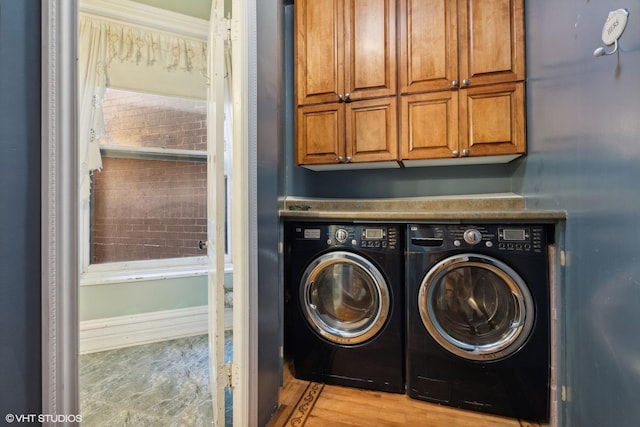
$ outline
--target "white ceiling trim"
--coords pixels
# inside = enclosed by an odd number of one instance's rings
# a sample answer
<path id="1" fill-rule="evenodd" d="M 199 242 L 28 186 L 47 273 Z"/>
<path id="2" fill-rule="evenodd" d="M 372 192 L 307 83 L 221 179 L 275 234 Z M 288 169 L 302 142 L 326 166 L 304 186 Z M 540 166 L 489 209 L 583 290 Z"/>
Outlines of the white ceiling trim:
<path id="1" fill-rule="evenodd" d="M 205 20 L 154 7 L 144 4 L 128 0 L 79 0 L 79 10 L 82 12 L 141 26 L 153 28 L 171 33 L 175 33 L 194 38 L 206 41 L 208 37 L 208 32 L 209 22 Z"/>

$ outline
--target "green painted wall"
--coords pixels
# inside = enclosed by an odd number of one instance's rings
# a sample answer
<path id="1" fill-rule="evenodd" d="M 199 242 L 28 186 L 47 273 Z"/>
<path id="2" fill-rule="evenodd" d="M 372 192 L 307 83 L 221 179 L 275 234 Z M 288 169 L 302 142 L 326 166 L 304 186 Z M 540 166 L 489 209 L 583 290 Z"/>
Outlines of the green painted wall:
<path id="1" fill-rule="evenodd" d="M 209 20 L 212 0 L 189 0 L 185 1 L 165 0 L 134 0 L 134 1 L 155 7 L 168 10 L 201 19 Z M 232 0 L 224 0 L 225 8 L 225 17 L 231 10 L 231 4 Z"/>
<path id="2" fill-rule="evenodd" d="M 82 321 L 145 313 L 150 312 L 194 307 L 208 304 L 207 276 L 199 276 L 183 278 L 167 279 L 85 286 L 80 286 L 79 297 L 79 320 Z M 230 289 L 232 285 L 232 274 L 228 272 L 225 276 L 225 288 Z"/>
<path id="3" fill-rule="evenodd" d="M 134 1 L 155 7 L 179 13 L 201 19 L 209 20 L 211 7 L 211 0 L 189 0 L 185 1 L 165 0 L 134 0 Z"/>

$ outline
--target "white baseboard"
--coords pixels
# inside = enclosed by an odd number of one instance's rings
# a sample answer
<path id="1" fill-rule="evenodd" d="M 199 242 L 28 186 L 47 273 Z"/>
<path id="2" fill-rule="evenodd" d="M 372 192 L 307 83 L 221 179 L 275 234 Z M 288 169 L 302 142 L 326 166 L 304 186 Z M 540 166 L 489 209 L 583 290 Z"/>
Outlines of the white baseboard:
<path id="1" fill-rule="evenodd" d="M 187 308 L 163 311 L 85 321 L 80 322 L 79 337 L 80 354 L 90 353 L 156 342 L 208 333 L 208 306 L 198 306 Z M 232 319 L 232 309 L 225 309 L 225 330 L 231 329 Z"/>

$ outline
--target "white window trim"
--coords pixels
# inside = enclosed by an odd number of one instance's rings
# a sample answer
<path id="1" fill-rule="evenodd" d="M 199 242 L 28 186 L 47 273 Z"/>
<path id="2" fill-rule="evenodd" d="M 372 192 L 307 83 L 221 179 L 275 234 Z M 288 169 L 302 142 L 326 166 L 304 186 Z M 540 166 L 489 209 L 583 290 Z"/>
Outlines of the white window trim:
<path id="1" fill-rule="evenodd" d="M 208 155 L 207 151 L 197 150 L 176 149 L 160 147 L 143 147 L 105 144 L 99 144 L 104 157 L 132 157 L 144 159 L 171 158 L 180 161 L 195 161 L 200 160 L 205 164 Z"/>
<path id="2" fill-rule="evenodd" d="M 189 277 L 206 275 L 208 271 L 206 253 L 202 256 L 167 259 L 162 259 L 94 264 L 90 263 L 90 244 L 91 209 L 89 203 L 79 203 L 78 251 L 80 256 L 80 286 L 87 286 L 114 283 L 131 282 L 169 278 Z M 196 38 L 207 41 L 209 22 L 204 20 L 156 8 L 140 3 L 128 0 L 81 0 L 79 4 L 79 11 L 132 24 L 139 25 Z M 154 154 L 163 153 L 180 156 L 189 155 L 201 156 L 203 152 L 182 150 L 134 148 L 110 145 L 103 147 L 113 152 L 118 151 L 123 153 Z M 225 272 L 232 272 L 231 241 L 231 219 L 230 216 L 227 227 L 228 239 L 227 253 L 225 255 Z"/>
<path id="3" fill-rule="evenodd" d="M 115 262 L 101 264 L 96 264 L 90 265 L 88 271 L 81 275 L 81 286 L 99 285 L 113 283 L 134 282 L 139 281 L 186 277 L 201 276 L 206 275 L 208 271 L 208 260 L 206 256 L 177 258 L 146 261 L 148 260 L 137 261 Z"/>
<path id="4" fill-rule="evenodd" d="M 81 286 L 90 286 L 117 283 L 122 283 L 201 276 L 207 276 L 209 268 L 207 256 L 176 258 L 147 261 L 137 261 L 117 262 L 91 265 L 88 272 L 81 274 Z M 233 268 L 231 262 L 225 262 L 224 273 L 233 273 Z"/>

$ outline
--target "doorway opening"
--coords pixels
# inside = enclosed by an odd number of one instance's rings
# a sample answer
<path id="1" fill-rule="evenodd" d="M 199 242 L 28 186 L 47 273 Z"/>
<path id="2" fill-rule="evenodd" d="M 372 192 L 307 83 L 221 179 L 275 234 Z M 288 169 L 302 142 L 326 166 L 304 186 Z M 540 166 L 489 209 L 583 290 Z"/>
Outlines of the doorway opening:
<path id="1" fill-rule="evenodd" d="M 230 150 L 224 150 L 224 161 L 215 163 L 215 168 L 222 168 L 223 186 L 217 186 L 217 169 L 210 177 L 211 138 L 220 136 L 211 130 L 210 92 L 210 10 L 200 19 L 135 1 L 119 0 L 106 7 L 99 1 L 80 0 L 78 20 L 78 86 L 79 240 L 80 287 L 79 292 L 79 380 L 80 404 L 86 425 L 102 425 L 108 420 L 134 420 L 142 424 L 170 424 L 172 420 L 209 424 L 214 419 L 212 399 L 218 378 L 212 367 L 232 360 L 232 283 L 230 228 Z M 210 280 L 209 229 L 224 224 L 223 238 L 216 241 L 215 253 L 223 252 L 227 274 L 221 275 L 224 289 L 224 362 L 212 363 L 213 336 L 217 336 L 219 319 L 211 319 L 218 311 Z M 222 135 L 224 147 L 231 148 L 231 125 L 226 123 Z M 224 204 L 222 217 L 208 205 L 211 199 Z M 223 197 L 210 198 L 209 192 L 222 191 Z M 224 112 L 230 111 L 231 99 L 225 98 Z M 230 66 L 224 76 L 231 81 Z"/>

